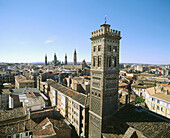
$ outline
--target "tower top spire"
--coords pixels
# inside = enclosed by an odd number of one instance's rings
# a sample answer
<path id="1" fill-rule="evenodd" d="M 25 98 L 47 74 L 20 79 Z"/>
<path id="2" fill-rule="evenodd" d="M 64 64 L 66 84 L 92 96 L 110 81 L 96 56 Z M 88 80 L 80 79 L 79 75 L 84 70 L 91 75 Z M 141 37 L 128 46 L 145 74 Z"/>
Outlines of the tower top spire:
<path id="1" fill-rule="evenodd" d="M 105 25 L 106 23 L 106 14 L 105 16 Z"/>

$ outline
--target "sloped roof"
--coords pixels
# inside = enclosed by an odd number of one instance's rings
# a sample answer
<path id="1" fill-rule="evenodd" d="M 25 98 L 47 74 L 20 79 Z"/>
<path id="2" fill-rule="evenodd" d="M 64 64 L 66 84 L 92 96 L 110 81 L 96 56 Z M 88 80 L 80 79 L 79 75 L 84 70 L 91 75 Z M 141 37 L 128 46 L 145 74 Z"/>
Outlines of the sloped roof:
<path id="1" fill-rule="evenodd" d="M 27 115 L 25 108 L 21 107 L 17 108 L 15 108 L 11 110 L 0 110 L 0 121 L 11 120 L 9 119 L 19 118 Z"/>
<path id="2" fill-rule="evenodd" d="M 146 89 L 150 96 L 151 96 L 161 99 L 165 101 L 170 102 L 170 95 L 165 94 L 165 92 L 162 92 L 160 89 L 152 87 L 153 88 L 150 88 Z M 155 92 L 156 89 L 156 94 Z"/>
<path id="3" fill-rule="evenodd" d="M 20 122 L 12 123 L 6 125 L 0 126 L 0 137 L 5 136 L 11 134 L 22 132 L 27 131 L 34 130 L 34 129 L 37 124 L 31 119 L 27 120 L 21 121 Z"/>
<path id="4" fill-rule="evenodd" d="M 76 101 L 85 106 L 87 105 L 88 100 L 87 99 L 87 95 L 85 95 L 81 93 L 79 93 L 68 88 L 62 85 L 57 83 L 58 82 L 55 82 L 51 84 L 51 86 L 60 92 L 71 98 Z"/>
<path id="5" fill-rule="evenodd" d="M 35 92 L 40 93 L 40 91 L 36 88 L 20 88 L 18 89 L 12 89 L 12 93 L 10 94 L 15 95 L 21 95 L 25 93 L 26 94 L 30 92 Z"/>
<path id="6" fill-rule="evenodd" d="M 63 65 L 62 67 L 65 69 L 82 69 L 82 65 Z"/>
<path id="7" fill-rule="evenodd" d="M 34 135 L 41 136 L 51 136 L 56 135 L 55 131 L 53 127 L 53 125 L 48 118 L 48 117 L 45 119 L 35 127 L 35 130 Z"/>
<path id="8" fill-rule="evenodd" d="M 170 133 L 170 120 L 167 118 L 150 111 L 148 111 L 144 109 L 141 107 L 137 107 L 133 105 L 127 104 L 121 108 L 110 118 L 107 120 L 109 125 L 106 126 L 104 132 L 101 134 L 105 137 L 103 138 L 114 138 L 125 137 L 131 133 L 132 136 L 134 133 L 129 131 L 129 128 L 133 128 L 133 130 L 135 130 L 135 134 L 142 136 L 142 135 L 146 137 L 156 137 L 154 138 L 161 137 L 168 137 Z"/>
<path id="9" fill-rule="evenodd" d="M 158 136 L 158 133 L 161 137 L 161 133 L 163 136 L 165 133 L 169 133 L 170 121 L 170 120 L 165 117 L 162 116 L 150 111 L 148 111 L 140 107 L 138 107 L 128 104 L 119 110 L 114 116 L 127 124 L 132 127 L 140 131 L 145 135 L 143 136 L 151 137 L 149 136 L 156 137 Z"/>

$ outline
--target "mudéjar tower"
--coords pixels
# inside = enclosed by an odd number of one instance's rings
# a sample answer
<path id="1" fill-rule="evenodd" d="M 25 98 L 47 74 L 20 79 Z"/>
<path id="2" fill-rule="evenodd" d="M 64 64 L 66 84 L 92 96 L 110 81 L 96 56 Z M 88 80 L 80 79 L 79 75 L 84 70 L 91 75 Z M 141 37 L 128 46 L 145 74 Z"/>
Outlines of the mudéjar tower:
<path id="1" fill-rule="evenodd" d="M 47 55 L 45 55 L 45 65 L 47 65 Z"/>
<path id="2" fill-rule="evenodd" d="M 119 42 L 121 38 L 120 33 L 120 31 L 110 29 L 110 25 L 106 24 L 106 20 L 105 19 L 105 23 L 100 26 L 101 27 L 100 29 L 93 32 L 91 32 L 91 79 L 90 96 L 89 117 L 89 137 L 92 138 L 101 138 L 105 126 L 108 125 L 106 120 L 110 118 L 118 109 L 118 87 L 119 65 Z"/>
<path id="3" fill-rule="evenodd" d="M 75 48 L 74 52 L 73 65 L 77 65 L 77 55 L 76 50 Z"/>

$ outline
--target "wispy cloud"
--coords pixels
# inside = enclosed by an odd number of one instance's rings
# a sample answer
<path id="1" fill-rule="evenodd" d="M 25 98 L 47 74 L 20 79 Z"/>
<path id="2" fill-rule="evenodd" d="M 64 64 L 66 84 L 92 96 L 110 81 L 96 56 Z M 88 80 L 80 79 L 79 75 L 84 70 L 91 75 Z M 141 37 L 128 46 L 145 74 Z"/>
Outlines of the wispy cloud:
<path id="1" fill-rule="evenodd" d="M 47 44 L 55 41 L 56 40 L 46 40 L 45 43 Z"/>

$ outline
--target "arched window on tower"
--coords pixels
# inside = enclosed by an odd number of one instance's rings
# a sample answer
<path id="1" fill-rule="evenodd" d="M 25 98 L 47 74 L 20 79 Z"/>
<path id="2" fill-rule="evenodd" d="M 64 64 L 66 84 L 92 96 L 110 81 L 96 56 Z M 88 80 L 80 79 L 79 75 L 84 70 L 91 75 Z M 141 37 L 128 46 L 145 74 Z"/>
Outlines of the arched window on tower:
<path id="1" fill-rule="evenodd" d="M 113 57 L 112 62 L 113 67 L 116 67 L 116 57 Z"/>
<path id="2" fill-rule="evenodd" d="M 115 46 L 113 46 L 113 52 L 117 52 L 117 47 Z"/>
<path id="3" fill-rule="evenodd" d="M 107 52 L 111 52 L 111 45 L 107 45 Z"/>
<path id="4" fill-rule="evenodd" d="M 102 66 L 101 65 L 101 56 L 98 56 L 98 67 Z"/>
<path id="5" fill-rule="evenodd" d="M 107 67 L 111 67 L 111 56 L 107 56 Z"/>
<path id="6" fill-rule="evenodd" d="M 95 62 L 96 58 L 94 56 L 93 58 L 93 67 L 95 67 L 95 64 L 96 60 Z"/>

